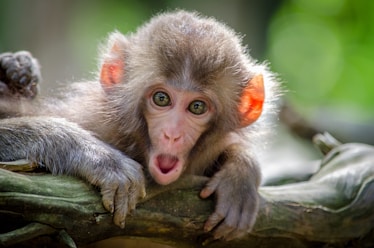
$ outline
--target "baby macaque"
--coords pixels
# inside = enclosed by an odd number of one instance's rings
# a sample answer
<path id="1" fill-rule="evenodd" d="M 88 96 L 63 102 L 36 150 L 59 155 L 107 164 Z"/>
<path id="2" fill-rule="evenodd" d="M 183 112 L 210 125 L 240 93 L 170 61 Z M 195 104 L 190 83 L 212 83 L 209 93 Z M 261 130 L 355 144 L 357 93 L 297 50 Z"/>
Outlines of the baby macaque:
<path id="1" fill-rule="evenodd" d="M 260 136 L 270 126 L 263 116 L 270 112 L 276 97 L 277 82 L 264 64 L 259 64 L 249 56 L 238 35 L 225 25 L 212 18 L 205 18 L 196 13 L 175 11 L 157 15 L 135 32 L 125 36 L 118 32 L 111 33 L 106 45 L 102 47 L 100 70 L 96 81 L 70 84 L 56 97 L 45 99 L 15 95 L 10 82 L 23 77 L 14 73 L 21 72 L 36 81 L 39 70 L 35 59 L 27 52 L 0 55 L 3 86 L 13 94 L 0 95 L 0 155 L 0 161 L 9 161 L 26 158 L 48 169 L 54 174 L 77 175 L 100 187 L 105 208 L 114 214 L 114 223 L 123 228 L 127 213 L 134 209 L 138 200 L 145 195 L 145 177 L 150 178 L 160 185 L 167 185 L 177 180 L 184 174 L 208 175 L 211 181 L 201 190 L 200 197 L 206 198 L 214 194 L 216 198 L 216 208 L 206 222 L 205 231 L 213 233 L 214 238 L 229 240 L 240 237 L 248 233 L 254 225 L 259 206 L 259 196 L 257 190 L 262 176 L 252 150 L 256 136 Z M 19 70 L 12 69 L 15 65 L 8 60 L 33 62 L 18 64 Z"/>

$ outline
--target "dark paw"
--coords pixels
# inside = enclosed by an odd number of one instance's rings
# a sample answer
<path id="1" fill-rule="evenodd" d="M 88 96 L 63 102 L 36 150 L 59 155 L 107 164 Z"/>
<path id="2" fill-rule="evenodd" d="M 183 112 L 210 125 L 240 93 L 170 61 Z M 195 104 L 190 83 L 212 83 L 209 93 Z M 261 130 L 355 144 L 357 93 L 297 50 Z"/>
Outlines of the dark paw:
<path id="1" fill-rule="evenodd" d="M 21 97 L 31 99 L 37 95 L 38 91 L 38 83 L 41 81 L 40 70 L 37 60 L 27 51 L 21 51 L 16 53 L 8 53 L 0 54 L 0 97 Z"/>

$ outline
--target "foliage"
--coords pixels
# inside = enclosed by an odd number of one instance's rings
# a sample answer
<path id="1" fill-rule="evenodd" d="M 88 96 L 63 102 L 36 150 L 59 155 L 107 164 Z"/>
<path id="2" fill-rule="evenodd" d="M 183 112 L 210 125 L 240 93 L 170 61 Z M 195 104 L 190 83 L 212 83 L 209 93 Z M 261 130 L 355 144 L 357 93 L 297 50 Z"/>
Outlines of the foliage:
<path id="1" fill-rule="evenodd" d="M 372 81 L 374 74 L 374 18 L 372 14 L 374 10 L 374 2 L 363 0 L 354 1 L 346 0 L 317 0 L 313 1 L 303 0 L 286 1 L 274 17 L 270 29 L 269 55 L 274 70 L 281 73 L 281 77 L 286 83 L 289 91 L 288 96 L 291 101 L 302 108 L 312 110 L 327 106 L 333 107 L 340 106 L 345 111 L 362 111 L 369 116 L 374 106 L 374 85 Z"/>

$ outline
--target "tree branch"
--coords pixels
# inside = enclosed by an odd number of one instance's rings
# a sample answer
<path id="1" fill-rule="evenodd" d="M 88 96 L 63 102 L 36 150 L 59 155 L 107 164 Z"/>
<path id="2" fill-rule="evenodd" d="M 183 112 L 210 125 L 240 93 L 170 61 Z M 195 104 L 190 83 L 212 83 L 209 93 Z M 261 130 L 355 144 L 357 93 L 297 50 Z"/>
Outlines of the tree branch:
<path id="1" fill-rule="evenodd" d="M 321 163 L 322 169 L 308 181 L 280 186 L 261 187 L 260 192 L 262 198 L 259 216 L 252 233 L 242 239 L 229 242 L 212 241 L 210 235 L 203 232 L 204 222 L 214 209 L 214 198 L 203 200 L 199 198 L 199 192 L 208 178 L 187 176 L 177 183 L 167 186 L 148 185 L 148 197 L 139 203 L 135 212 L 127 218 L 126 226 L 123 230 L 112 224 L 112 216 L 103 208 L 98 190 L 78 178 L 45 174 L 22 174 L 0 169 L 0 213 L 1 223 L 0 245 L 9 245 L 45 234 L 58 236 L 70 247 L 75 247 L 70 238 L 80 245 L 86 244 L 116 236 L 139 237 L 148 238 L 154 241 L 182 247 L 195 247 L 202 245 L 209 247 L 246 247 L 259 244 L 263 247 L 271 247 L 282 244 L 292 247 L 305 247 L 315 245 L 330 244 L 341 246 L 349 244 L 372 245 L 374 231 L 374 196 L 374 148 L 363 144 L 345 144 L 332 149 Z"/>

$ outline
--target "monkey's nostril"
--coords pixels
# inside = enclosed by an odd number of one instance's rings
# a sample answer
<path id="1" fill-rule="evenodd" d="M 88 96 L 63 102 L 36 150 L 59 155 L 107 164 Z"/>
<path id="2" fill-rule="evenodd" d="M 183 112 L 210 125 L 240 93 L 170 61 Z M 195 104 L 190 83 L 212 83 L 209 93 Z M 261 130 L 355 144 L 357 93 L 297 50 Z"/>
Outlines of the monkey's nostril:
<path id="1" fill-rule="evenodd" d="M 179 141 L 180 140 L 182 136 L 180 135 L 169 135 L 166 133 L 164 133 L 164 138 L 166 141 L 174 143 Z"/>

